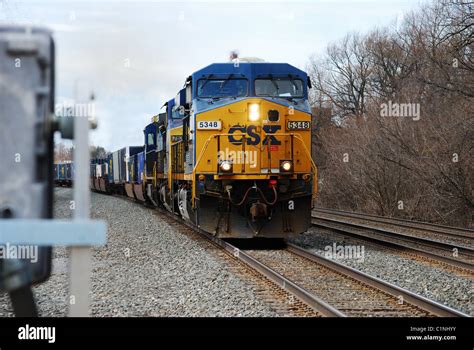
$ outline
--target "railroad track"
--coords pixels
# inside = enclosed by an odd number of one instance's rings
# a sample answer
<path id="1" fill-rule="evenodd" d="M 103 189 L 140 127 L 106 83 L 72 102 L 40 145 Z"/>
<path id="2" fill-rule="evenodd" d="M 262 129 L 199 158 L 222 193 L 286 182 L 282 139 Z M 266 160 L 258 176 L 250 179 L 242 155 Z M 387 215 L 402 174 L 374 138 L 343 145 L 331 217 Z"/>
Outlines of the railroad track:
<path id="1" fill-rule="evenodd" d="M 293 244 L 288 244 L 285 249 L 277 250 L 271 250 L 247 251 L 246 254 L 271 270 L 273 274 L 279 274 L 308 293 L 313 295 L 317 301 L 325 300 L 322 306 L 317 303 L 310 305 L 325 316 L 356 317 L 410 317 L 417 316 L 470 317 L 461 312 L 364 273 L 303 249 Z M 281 286 L 286 287 L 286 285 L 279 282 Z"/>
<path id="2" fill-rule="evenodd" d="M 373 316 L 398 317 L 437 316 L 444 317 L 471 317 L 462 312 L 406 290 L 382 280 L 320 256 L 288 243 L 281 249 L 255 251 L 242 249 L 226 241 L 209 234 L 184 221 L 179 217 L 163 209 L 157 209 L 158 212 L 191 229 L 221 248 L 232 257 L 270 281 L 278 287 L 294 297 L 294 302 L 302 303 L 311 309 L 318 315 L 329 317 Z"/>
<path id="3" fill-rule="evenodd" d="M 380 219 L 365 218 L 364 214 L 357 214 L 345 216 L 345 212 L 318 209 L 313 212 L 312 225 L 332 230 L 341 234 L 350 236 L 386 246 L 399 249 L 412 251 L 418 255 L 446 263 L 453 266 L 470 271 L 474 271 L 474 250 L 471 246 L 458 244 L 451 241 L 439 240 L 433 238 L 425 227 L 425 234 L 413 234 L 413 232 L 402 232 L 392 227 L 382 227 Z M 438 225 L 436 235 L 440 235 L 440 228 Z M 407 227 L 411 228 L 408 223 L 404 223 L 402 227 Z M 468 241 L 472 244 L 472 238 Z M 464 233 L 465 237 L 470 234 Z M 362 220 L 367 222 L 360 222 Z M 383 225 L 388 224 L 384 222 Z"/>
<path id="4" fill-rule="evenodd" d="M 415 229 L 424 232 L 428 234 L 437 233 L 445 237 L 465 239 L 470 241 L 474 240 L 474 230 L 465 228 L 454 227 L 409 220 L 405 219 L 374 215 L 351 212 L 333 209 L 318 208 L 312 211 L 318 213 L 323 213 L 343 216 L 347 218 L 353 218 L 378 224 L 387 224 L 402 228 Z"/>
<path id="5" fill-rule="evenodd" d="M 251 268 L 255 270 L 323 316 L 330 317 L 361 317 L 365 316 L 404 317 L 438 316 L 443 317 L 471 317 L 465 313 L 441 304 L 372 276 L 312 253 L 287 242 L 287 248 L 274 250 L 243 250 L 225 241 L 200 230 L 196 230 L 202 235 Z M 294 259 L 287 260 L 290 255 Z"/>
<path id="6" fill-rule="evenodd" d="M 328 317 L 368 316 L 403 317 L 432 316 L 449 317 L 470 317 L 467 314 L 424 297 L 354 269 L 312 253 L 290 243 L 286 243 L 286 248 L 273 250 L 247 251 L 199 229 L 175 215 L 163 210 L 158 210 L 163 214 L 192 229 L 224 250 L 233 257 L 257 272 L 300 301 L 307 305 L 318 314 Z M 284 258 L 289 254 L 297 258 L 297 263 L 292 265 L 291 270 Z M 300 283 L 301 278 L 308 279 L 308 275 L 314 277 L 312 284 Z M 276 254 L 280 259 L 265 259 L 261 254 Z M 323 278 L 328 283 L 318 283 L 318 279 Z M 356 295 L 356 300 L 351 299 Z"/>

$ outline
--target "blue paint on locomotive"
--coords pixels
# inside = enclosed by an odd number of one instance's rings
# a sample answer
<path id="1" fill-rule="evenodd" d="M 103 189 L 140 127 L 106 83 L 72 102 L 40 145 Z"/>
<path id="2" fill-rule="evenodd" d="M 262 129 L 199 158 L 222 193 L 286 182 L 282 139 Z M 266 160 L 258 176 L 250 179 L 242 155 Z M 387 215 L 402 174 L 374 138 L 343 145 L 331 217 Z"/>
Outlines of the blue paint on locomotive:
<path id="1" fill-rule="evenodd" d="M 149 123 L 144 129 L 144 139 L 145 151 L 148 155 L 149 152 L 156 151 L 157 145 L 157 129 L 155 123 Z"/>
<path id="2" fill-rule="evenodd" d="M 144 169 L 145 153 L 143 152 L 139 152 L 141 153 L 136 154 L 135 158 L 136 164 L 136 171 L 137 169 L 135 180 L 136 183 L 141 184 L 142 182 L 143 175 Z"/>
<path id="3" fill-rule="evenodd" d="M 311 108 L 307 100 L 308 92 L 308 77 L 305 72 L 295 67 L 285 63 L 250 63 L 242 62 L 237 65 L 236 63 L 218 63 L 212 64 L 192 74 L 192 84 L 193 110 L 195 114 L 201 113 L 240 101 L 250 97 L 256 97 L 254 79 L 271 77 L 278 78 L 287 78 L 291 76 L 294 79 L 300 79 L 303 83 L 303 96 L 299 98 L 295 97 L 291 100 L 284 98 L 280 98 L 258 97 L 263 99 L 302 111 L 307 113 L 311 113 Z M 225 79 L 230 77 L 235 79 L 242 78 L 247 79 L 248 83 L 248 90 L 246 96 L 233 96 L 212 100 L 212 98 L 198 97 L 197 88 L 199 79 Z"/>
<path id="4" fill-rule="evenodd" d="M 175 106 L 175 99 L 168 101 L 167 106 L 167 114 L 168 118 L 167 127 L 168 130 L 171 129 L 182 126 L 183 122 L 182 119 L 184 114 L 180 113 L 179 106 Z"/>
<path id="5" fill-rule="evenodd" d="M 277 78 L 287 78 L 290 76 L 295 79 L 301 79 L 303 83 L 304 94 L 303 98 L 307 99 L 307 92 L 308 78 L 305 72 L 297 68 L 286 63 L 265 63 L 261 62 L 255 63 L 239 62 L 241 63 L 215 63 L 207 66 L 197 71 L 192 74 L 193 87 L 192 88 L 193 96 L 197 98 L 197 87 L 199 79 L 214 78 L 220 79 L 227 78 L 231 73 L 233 78 L 246 78 L 249 82 L 248 96 L 255 96 L 255 88 L 253 82 L 255 79 L 267 77 L 271 76 Z"/>

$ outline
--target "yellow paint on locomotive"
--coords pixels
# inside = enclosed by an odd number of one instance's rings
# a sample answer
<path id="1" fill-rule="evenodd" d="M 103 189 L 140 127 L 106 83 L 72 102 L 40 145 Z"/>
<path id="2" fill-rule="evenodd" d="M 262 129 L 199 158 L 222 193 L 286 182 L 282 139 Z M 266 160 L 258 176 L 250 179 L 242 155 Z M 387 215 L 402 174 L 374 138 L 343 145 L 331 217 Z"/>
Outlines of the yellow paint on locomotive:
<path id="1" fill-rule="evenodd" d="M 263 99 L 254 98 L 244 100 L 205 112 L 196 115 L 196 157 L 198 162 L 195 169 L 195 173 L 218 174 L 219 160 L 230 160 L 233 164 L 232 177 L 242 179 L 257 179 L 262 178 L 262 173 L 266 177 L 279 174 L 280 160 L 293 160 L 293 173 L 311 173 L 312 163 L 308 150 L 311 150 L 311 114 L 307 113 Z M 255 121 L 249 121 L 249 106 L 253 104 L 258 104 L 260 118 Z M 303 130 L 288 130 L 288 122 L 307 122 L 303 125 L 310 126 Z M 279 117 L 278 121 L 269 121 L 268 111 L 278 111 Z M 220 122 L 220 129 L 216 130 L 211 127 L 219 125 L 211 122 Z M 209 124 L 211 128 L 205 129 Z M 198 122 L 209 122 L 203 124 Z"/>

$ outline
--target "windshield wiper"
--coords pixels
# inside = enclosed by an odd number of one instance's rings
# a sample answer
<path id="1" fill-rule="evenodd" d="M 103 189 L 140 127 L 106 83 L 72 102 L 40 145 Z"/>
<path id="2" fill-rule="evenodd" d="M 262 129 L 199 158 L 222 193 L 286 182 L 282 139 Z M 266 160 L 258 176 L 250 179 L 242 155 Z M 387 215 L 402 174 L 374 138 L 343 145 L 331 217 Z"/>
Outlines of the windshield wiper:
<path id="1" fill-rule="evenodd" d="M 218 97 L 213 97 L 209 99 L 211 100 L 207 101 L 211 104 L 216 101 L 226 98 L 231 98 L 235 100 L 238 98 L 235 96 L 220 96 Z"/>
<path id="2" fill-rule="evenodd" d="M 214 74 L 210 74 L 204 79 L 206 79 L 202 85 L 201 85 L 200 89 L 202 90 L 210 80 L 213 75 Z"/>
<path id="3" fill-rule="evenodd" d="M 282 96 L 282 97 L 287 99 L 292 102 L 296 105 L 298 104 L 298 101 L 295 100 L 295 97 L 291 96 Z"/>
<path id="4" fill-rule="evenodd" d="M 212 104 L 217 101 L 224 98 L 228 98 L 231 96 L 220 96 L 218 97 L 206 97 L 208 98 L 207 102 L 209 103 L 207 104 Z"/>
<path id="5" fill-rule="evenodd" d="M 297 91 L 299 90 L 297 85 L 294 80 L 295 80 L 291 74 L 288 75 L 289 79 Z"/>
<path id="6" fill-rule="evenodd" d="M 235 73 L 230 73 L 232 74 L 228 74 L 230 75 L 225 79 L 220 88 L 222 90 L 228 81 L 231 79 L 234 74 Z"/>
<path id="7" fill-rule="evenodd" d="M 274 81 L 274 79 L 272 75 L 269 75 L 270 80 L 273 84 L 276 90 L 277 96 L 274 95 L 273 97 L 277 97 L 278 95 L 279 88 L 278 84 Z"/>
<path id="8" fill-rule="evenodd" d="M 205 97 L 209 99 L 207 103 L 211 104 L 215 101 L 217 101 L 223 98 L 230 97 L 234 97 L 232 96 L 220 96 L 214 97 L 208 96 L 210 97 Z M 226 83 L 231 79 L 234 74 L 232 72 L 223 82 L 220 88 L 220 90 L 222 90 Z M 210 74 L 206 79 L 206 80 L 202 86 L 201 85 L 201 89 L 204 87 L 213 75 L 214 74 Z"/>

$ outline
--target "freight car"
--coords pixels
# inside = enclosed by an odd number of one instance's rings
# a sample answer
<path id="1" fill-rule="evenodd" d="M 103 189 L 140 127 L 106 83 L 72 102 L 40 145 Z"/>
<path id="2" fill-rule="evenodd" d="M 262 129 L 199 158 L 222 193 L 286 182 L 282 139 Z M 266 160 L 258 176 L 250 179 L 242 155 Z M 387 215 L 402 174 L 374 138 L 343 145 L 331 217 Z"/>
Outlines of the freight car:
<path id="1" fill-rule="evenodd" d="M 109 172 L 107 160 L 102 158 L 91 159 L 91 166 L 90 170 L 91 178 L 90 185 L 91 189 L 102 192 L 107 193 L 110 191 L 108 187 L 108 172 Z"/>
<path id="2" fill-rule="evenodd" d="M 317 169 L 311 157 L 311 113 L 308 101 L 308 89 L 312 86 L 306 73 L 288 64 L 280 63 L 214 63 L 194 73 L 185 80 L 184 88 L 175 97 L 164 104 L 162 113 L 153 117 L 151 123 L 144 128 L 144 147 L 127 147 L 115 152 L 105 160 L 107 174 L 95 171 L 90 187 L 102 192 L 119 193 L 164 208 L 205 231 L 224 238 L 247 238 L 260 237 L 283 238 L 306 231 L 310 224 L 312 203 L 317 191 Z M 109 184 L 105 187 L 99 186 L 102 178 Z"/>
<path id="3" fill-rule="evenodd" d="M 72 184 L 73 179 L 74 175 L 74 163 L 71 161 L 67 161 L 63 162 L 56 163 L 55 162 L 53 171 L 54 181 L 55 185 L 60 186 L 71 186 Z"/>

